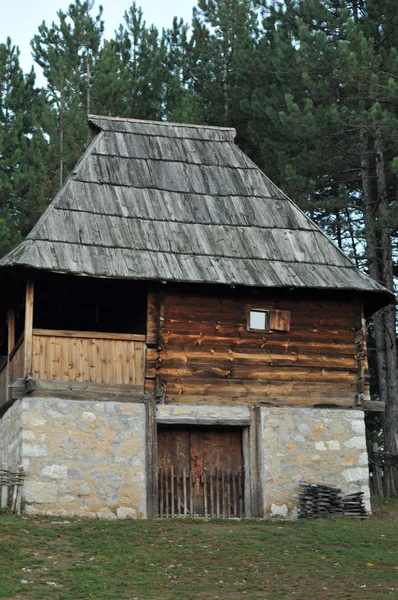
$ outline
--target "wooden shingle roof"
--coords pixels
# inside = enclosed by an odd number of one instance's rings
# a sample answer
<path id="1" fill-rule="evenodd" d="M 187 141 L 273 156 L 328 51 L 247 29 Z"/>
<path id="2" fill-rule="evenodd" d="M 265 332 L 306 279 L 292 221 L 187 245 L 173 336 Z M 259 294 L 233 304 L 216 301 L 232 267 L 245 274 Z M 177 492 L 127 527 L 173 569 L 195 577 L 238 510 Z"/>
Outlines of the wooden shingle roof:
<path id="1" fill-rule="evenodd" d="M 20 266 L 57 272 L 103 277 L 270 287 L 340 289 L 387 293 L 384 288 L 361 272 L 290 199 L 264 175 L 234 143 L 235 130 L 228 128 L 217 128 L 90 116 L 88 120 L 97 133 L 67 181 L 24 242 L 0 261 L 0 267 Z"/>

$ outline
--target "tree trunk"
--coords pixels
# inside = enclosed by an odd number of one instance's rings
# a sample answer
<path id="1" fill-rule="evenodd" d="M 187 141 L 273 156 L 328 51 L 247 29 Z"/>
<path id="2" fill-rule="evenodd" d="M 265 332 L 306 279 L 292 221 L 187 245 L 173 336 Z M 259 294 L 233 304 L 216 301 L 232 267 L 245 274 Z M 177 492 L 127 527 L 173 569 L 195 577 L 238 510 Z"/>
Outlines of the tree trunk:
<path id="1" fill-rule="evenodd" d="M 371 181 L 371 170 L 369 150 L 369 141 L 367 132 L 364 128 L 361 133 L 361 175 L 363 194 L 363 213 L 365 225 L 365 236 L 366 240 L 369 275 L 378 282 L 382 280 L 377 250 L 377 226 L 375 218 L 375 203 L 373 199 Z M 384 316 L 383 311 L 378 311 L 373 316 L 373 322 L 376 352 L 378 383 L 380 400 L 388 404 L 387 370 L 384 328 Z"/>
<path id="2" fill-rule="evenodd" d="M 396 306 L 392 304 L 382 309 L 384 324 L 385 349 L 386 359 L 386 374 L 388 399 L 386 405 L 384 425 L 385 451 L 394 454 L 398 454 L 398 378 L 396 336 Z M 388 207 L 382 135 L 380 127 L 375 127 L 374 146 L 376 161 L 376 173 L 378 197 L 378 218 L 380 225 L 382 282 L 390 291 L 394 292 L 393 268 L 390 231 L 388 225 Z"/>

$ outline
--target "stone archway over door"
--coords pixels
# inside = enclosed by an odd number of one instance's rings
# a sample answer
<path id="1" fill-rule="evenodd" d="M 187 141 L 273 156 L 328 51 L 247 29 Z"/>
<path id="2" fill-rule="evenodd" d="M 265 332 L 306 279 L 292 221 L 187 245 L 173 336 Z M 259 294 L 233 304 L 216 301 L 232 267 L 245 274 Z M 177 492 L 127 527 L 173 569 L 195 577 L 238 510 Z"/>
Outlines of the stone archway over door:
<path id="1" fill-rule="evenodd" d="M 243 516 L 244 481 L 242 447 L 242 429 L 230 427 L 206 427 L 168 426 L 158 428 L 158 474 L 159 516 L 177 516 L 238 517 Z"/>

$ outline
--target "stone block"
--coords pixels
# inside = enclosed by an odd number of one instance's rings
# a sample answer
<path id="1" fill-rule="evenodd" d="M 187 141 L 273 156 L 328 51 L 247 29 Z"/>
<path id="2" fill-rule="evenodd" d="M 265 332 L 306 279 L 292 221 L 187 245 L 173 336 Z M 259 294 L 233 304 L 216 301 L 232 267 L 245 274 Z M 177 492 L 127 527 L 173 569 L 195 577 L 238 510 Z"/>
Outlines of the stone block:
<path id="1" fill-rule="evenodd" d="M 67 475 L 68 469 L 66 465 L 52 464 L 42 467 L 40 470 L 40 476 L 49 478 L 54 479 L 66 479 Z"/>
<path id="2" fill-rule="evenodd" d="M 53 482 L 44 483 L 39 481 L 29 481 L 29 480 L 25 482 L 23 489 L 23 493 L 25 500 L 29 503 L 46 504 L 55 503 L 57 498 L 57 484 Z"/>
<path id="3" fill-rule="evenodd" d="M 122 507 L 117 508 L 116 513 L 118 519 L 126 519 L 133 518 L 133 519 L 137 518 L 137 515 L 136 510 L 130 507 L 126 507 L 122 506 Z"/>

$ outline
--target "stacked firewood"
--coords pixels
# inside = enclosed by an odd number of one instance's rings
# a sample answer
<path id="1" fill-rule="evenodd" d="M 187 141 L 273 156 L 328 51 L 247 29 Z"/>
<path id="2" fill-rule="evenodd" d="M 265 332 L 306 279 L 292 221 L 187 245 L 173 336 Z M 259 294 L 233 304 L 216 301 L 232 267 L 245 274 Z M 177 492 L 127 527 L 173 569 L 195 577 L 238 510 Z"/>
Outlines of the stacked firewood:
<path id="1" fill-rule="evenodd" d="M 355 493 L 343 496 L 341 494 L 341 489 L 335 487 L 322 484 L 304 482 L 300 484 L 301 490 L 298 495 L 299 500 L 298 509 L 298 518 L 320 518 L 328 516 L 341 516 L 367 518 L 367 512 L 363 500 L 363 492 Z"/>

